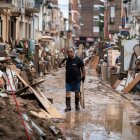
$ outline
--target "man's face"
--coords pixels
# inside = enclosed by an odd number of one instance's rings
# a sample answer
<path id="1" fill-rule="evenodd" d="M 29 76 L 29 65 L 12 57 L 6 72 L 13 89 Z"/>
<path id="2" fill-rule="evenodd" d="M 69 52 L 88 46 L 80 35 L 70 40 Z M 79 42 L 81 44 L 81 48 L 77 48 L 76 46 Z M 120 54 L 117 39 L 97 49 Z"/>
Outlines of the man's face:
<path id="1" fill-rule="evenodd" d="M 69 58 L 73 58 L 74 56 L 74 51 L 71 47 L 71 49 L 68 49 L 67 54 Z"/>

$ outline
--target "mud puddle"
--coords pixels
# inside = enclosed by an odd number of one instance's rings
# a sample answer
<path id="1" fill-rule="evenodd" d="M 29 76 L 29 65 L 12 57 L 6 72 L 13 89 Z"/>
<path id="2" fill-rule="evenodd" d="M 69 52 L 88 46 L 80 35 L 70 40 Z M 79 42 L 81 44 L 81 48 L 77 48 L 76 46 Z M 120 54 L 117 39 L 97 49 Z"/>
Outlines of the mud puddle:
<path id="1" fill-rule="evenodd" d="M 93 71 L 89 70 L 84 86 L 85 98 L 86 109 L 82 109 L 81 111 L 77 112 L 75 111 L 74 98 L 74 94 L 72 94 L 72 111 L 68 113 L 64 113 L 65 105 L 65 96 L 64 73 L 64 69 L 59 71 L 58 71 L 55 76 L 50 76 L 46 77 L 47 80 L 45 86 L 44 84 L 44 89 L 46 92 L 46 96 L 49 97 L 53 98 L 54 102 L 54 104 L 63 115 L 65 120 L 63 123 L 58 123 L 57 125 L 62 131 L 66 137 L 67 140 L 140 140 L 140 127 L 131 124 L 130 122 L 138 118 L 140 118 L 140 114 L 139 110 L 135 108 L 127 101 L 120 96 L 115 93 L 110 89 L 105 87 L 99 82 L 97 77 L 93 75 Z"/>
<path id="2" fill-rule="evenodd" d="M 61 123 L 57 125 L 62 131 L 66 137 L 67 140 L 139 140 L 140 138 L 140 127 L 130 125 L 130 121 L 128 112 L 127 107 L 129 106 L 128 103 L 124 103 L 121 105 L 105 105 L 101 106 L 97 105 L 92 106 L 92 109 L 88 108 L 79 112 L 74 111 L 67 113 L 66 114 L 66 118 L 65 123 Z"/>

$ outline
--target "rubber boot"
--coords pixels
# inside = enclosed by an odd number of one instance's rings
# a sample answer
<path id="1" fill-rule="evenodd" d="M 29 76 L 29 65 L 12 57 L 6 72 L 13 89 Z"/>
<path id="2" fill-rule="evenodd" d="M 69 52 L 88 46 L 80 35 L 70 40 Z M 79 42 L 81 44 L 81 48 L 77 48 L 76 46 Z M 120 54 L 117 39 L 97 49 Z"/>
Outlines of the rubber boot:
<path id="1" fill-rule="evenodd" d="M 66 97 L 66 107 L 65 112 L 67 112 L 71 111 L 71 97 Z"/>
<path id="2" fill-rule="evenodd" d="M 80 110 L 79 99 L 80 101 L 79 97 L 75 96 L 75 108 L 76 110 Z"/>

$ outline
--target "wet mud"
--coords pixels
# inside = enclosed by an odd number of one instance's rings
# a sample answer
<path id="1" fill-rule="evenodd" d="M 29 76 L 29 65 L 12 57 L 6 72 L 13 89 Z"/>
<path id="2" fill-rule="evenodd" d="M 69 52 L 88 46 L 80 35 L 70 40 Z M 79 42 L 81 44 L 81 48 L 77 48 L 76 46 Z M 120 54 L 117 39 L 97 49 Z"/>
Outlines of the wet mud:
<path id="1" fill-rule="evenodd" d="M 62 131 L 66 137 L 67 140 L 140 140 L 140 127 L 135 125 L 131 124 L 131 122 L 139 118 L 140 118 L 140 110 L 132 105 L 125 99 L 113 92 L 112 89 L 106 87 L 101 84 L 96 76 L 95 77 L 94 71 L 90 70 L 88 70 L 88 74 L 86 78 L 86 81 L 84 85 L 85 100 L 86 108 L 79 111 L 75 111 L 74 96 L 74 92 L 72 95 L 72 111 L 67 113 L 64 112 L 65 106 L 65 84 L 64 80 L 65 76 L 65 69 L 63 69 L 56 72 L 55 71 L 55 76 L 49 75 L 46 76 L 47 81 L 44 84 L 44 91 L 47 97 L 49 98 L 49 97 L 54 99 L 54 105 L 60 110 L 63 115 L 64 119 L 64 122 L 58 123 L 57 125 Z"/>

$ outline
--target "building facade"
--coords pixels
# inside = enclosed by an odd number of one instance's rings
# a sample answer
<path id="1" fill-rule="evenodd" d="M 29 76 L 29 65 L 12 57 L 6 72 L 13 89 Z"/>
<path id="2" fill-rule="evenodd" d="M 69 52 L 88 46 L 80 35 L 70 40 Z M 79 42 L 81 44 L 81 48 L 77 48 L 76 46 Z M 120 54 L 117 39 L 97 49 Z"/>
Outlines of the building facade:
<path id="1" fill-rule="evenodd" d="M 121 8 L 122 6 L 122 0 L 114 1 L 116 0 L 109 0 L 111 1 L 104 2 L 104 8 L 105 6 L 104 15 L 105 15 L 104 20 L 104 38 L 109 38 L 109 34 L 119 33 L 120 29 L 124 28 L 122 26 Z"/>
<path id="2" fill-rule="evenodd" d="M 80 0 L 71 0 L 72 9 L 71 14 L 72 12 L 72 16 L 73 30 L 73 36 L 78 37 L 80 36 L 80 28 L 81 30 L 80 25 Z"/>
<path id="3" fill-rule="evenodd" d="M 55 36 L 59 36 L 63 34 L 66 36 L 66 32 L 65 25 L 62 26 L 62 23 L 66 25 L 65 20 L 63 17 L 63 15 L 58 7 L 58 0 L 51 0 L 47 1 L 43 0 L 38 1 L 38 0 L 4 0 L 0 1 L 0 37 L 5 41 L 9 41 L 10 37 L 13 41 L 17 41 L 26 38 L 36 40 L 36 44 L 41 38 L 42 34 L 50 33 L 50 35 Z"/>
<path id="4" fill-rule="evenodd" d="M 39 17 L 40 7 L 43 1 L 38 2 L 37 0 L 4 0 L 0 2 L 0 23 L 1 25 L 0 30 L 0 34 L 3 39 L 3 40 L 8 42 L 10 39 L 14 42 L 20 40 L 24 38 L 33 39 L 37 42 L 38 41 L 39 25 Z"/>
<path id="5" fill-rule="evenodd" d="M 94 42 L 98 40 L 100 37 L 100 15 L 101 11 L 100 10 L 100 6 L 102 6 L 100 1 L 98 0 L 88 0 L 90 1 L 81 0 L 81 37 L 88 37 L 87 41 L 88 40 Z"/>
<path id="6" fill-rule="evenodd" d="M 123 2 L 123 6 L 126 10 L 126 16 L 128 20 L 127 20 L 126 24 L 125 24 L 128 29 L 129 27 L 130 36 L 136 36 L 140 35 L 140 1 L 138 0 L 126 0 L 124 4 Z"/>

